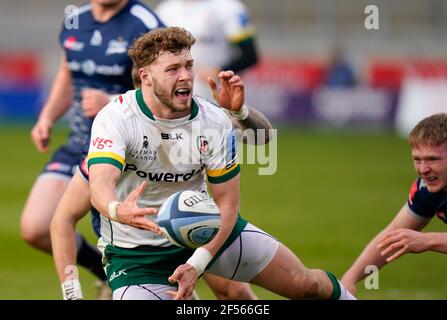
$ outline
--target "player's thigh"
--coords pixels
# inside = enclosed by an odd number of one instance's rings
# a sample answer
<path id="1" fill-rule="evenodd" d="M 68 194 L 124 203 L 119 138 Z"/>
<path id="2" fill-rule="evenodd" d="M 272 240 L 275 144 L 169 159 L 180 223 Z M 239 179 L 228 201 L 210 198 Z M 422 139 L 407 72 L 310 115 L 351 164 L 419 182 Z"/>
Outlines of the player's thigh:
<path id="1" fill-rule="evenodd" d="M 155 284 L 142 284 L 140 285 L 130 285 L 118 288 L 113 291 L 113 300 L 173 300 L 173 296 L 167 292 L 171 291 L 174 292 L 178 289 L 172 286 Z"/>
<path id="2" fill-rule="evenodd" d="M 293 283 L 295 283 L 302 278 L 307 277 L 309 273 L 308 270 L 294 253 L 284 245 L 280 243 L 277 252 L 269 264 L 258 274 L 252 279 L 251 283 L 254 283 L 274 292 L 284 295 L 287 290 L 289 290 Z"/>
<path id="3" fill-rule="evenodd" d="M 207 271 L 208 272 L 229 279 L 244 282 L 248 282 L 265 268 L 271 261 L 274 257 L 280 243 L 267 233 L 249 223 L 245 228 L 233 242 L 218 258 Z"/>
<path id="4" fill-rule="evenodd" d="M 21 226 L 22 224 L 22 232 L 25 236 L 33 238 L 40 234 L 49 232 L 49 226 L 57 205 L 74 173 L 76 166 L 80 163 L 83 158 L 83 152 L 81 147 L 73 142 L 68 142 L 57 150 L 45 166 L 42 172 L 36 180 L 27 199 L 22 215 Z"/>
<path id="5" fill-rule="evenodd" d="M 49 227 L 56 208 L 71 178 L 71 177 L 65 175 L 45 173 L 38 177 L 33 186 L 26 202 L 21 219 L 22 232 L 34 232 L 45 232 L 49 231 Z"/>

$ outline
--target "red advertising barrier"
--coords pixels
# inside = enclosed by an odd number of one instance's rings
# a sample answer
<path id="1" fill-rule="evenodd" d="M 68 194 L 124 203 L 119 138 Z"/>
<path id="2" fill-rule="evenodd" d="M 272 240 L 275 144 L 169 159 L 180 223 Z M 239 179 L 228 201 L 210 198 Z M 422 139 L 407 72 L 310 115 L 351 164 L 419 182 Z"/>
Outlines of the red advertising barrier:
<path id="1" fill-rule="evenodd" d="M 0 86 L 4 87 L 5 86 L 10 87 L 21 86 L 36 85 L 40 80 L 40 73 L 39 60 L 37 56 L 30 54 L 12 54 L 0 53 Z"/>
<path id="2" fill-rule="evenodd" d="M 422 60 L 377 60 L 370 63 L 368 73 L 369 85 L 375 88 L 384 88 L 394 90 L 400 90 L 404 80 L 409 77 L 415 77 L 427 79 L 432 79 L 447 78 L 447 60 L 432 60 L 428 61 Z"/>
<path id="3" fill-rule="evenodd" d="M 40 66 L 38 56 L 31 54 L 13 53 L 0 53 L 0 119 L 15 118 L 34 118 L 37 114 L 41 105 L 42 87 L 40 74 Z"/>

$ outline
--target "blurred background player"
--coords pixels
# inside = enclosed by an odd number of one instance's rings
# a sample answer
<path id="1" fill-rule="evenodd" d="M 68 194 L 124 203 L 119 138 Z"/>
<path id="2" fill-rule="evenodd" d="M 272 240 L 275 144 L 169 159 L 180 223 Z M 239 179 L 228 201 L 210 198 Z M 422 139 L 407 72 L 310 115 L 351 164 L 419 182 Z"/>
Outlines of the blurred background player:
<path id="1" fill-rule="evenodd" d="M 445 222 L 447 221 L 447 114 L 443 113 L 428 117 L 419 122 L 415 128 L 410 132 L 408 140 L 411 147 L 414 166 L 419 178 L 413 183 L 408 200 L 388 226 L 371 241 L 343 277 L 341 282 L 354 294 L 356 290 L 356 283 L 368 275 L 365 271 L 367 267 L 371 265 L 379 268 L 407 253 L 421 253 L 427 251 L 432 251 L 447 254 L 447 232 L 420 232 L 432 219 L 436 215 Z"/>
<path id="2" fill-rule="evenodd" d="M 121 93 L 133 88 L 131 78 L 132 63 L 127 54 L 128 47 L 136 37 L 152 29 L 163 25 L 156 15 L 147 7 L 137 0 L 92 0 L 89 4 L 83 5 L 66 17 L 60 36 L 60 42 L 64 52 L 61 59 L 60 65 L 49 96 L 31 133 L 32 139 L 39 152 L 49 152 L 52 126 L 70 109 L 68 116 L 71 129 L 67 143 L 57 150 L 36 180 L 26 202 L 21 219 L 21 234 L 27 243 L 40 250 L 51 253 L 50 223 L 58 202 L 73 174 L 75 166 L 79 163 L 88 149 L 91 125 L 96 113 L 110 101 L 110 95 Z M 102 281 L 106 279 L 101 263 L 101 257 L 97 249 L 89 245 L 81 235 L 77 234 L 77 262 L 91 271 Z M 74 18 L 78 23 L 73 25 Z"/>
<path id="3" fill-rule="evenodd" d="M 195 85 L 195 94 L 206 98 L 211 99 L 209 88 L 207 82 L 208 77 L 216 78 L 218 73 L 223 70 L 231 70 L 238 74 L 256 64 L 258 60 L 258 54 L 255 39 L 255 30 L 246 7 L 240 0 L 163 0 L 156 8 L 156 12 L 166 25 L 183 27 L 194 35 L 197 41 L 192 50 L 192 54 L 195 59 L 196 76 Z"/>

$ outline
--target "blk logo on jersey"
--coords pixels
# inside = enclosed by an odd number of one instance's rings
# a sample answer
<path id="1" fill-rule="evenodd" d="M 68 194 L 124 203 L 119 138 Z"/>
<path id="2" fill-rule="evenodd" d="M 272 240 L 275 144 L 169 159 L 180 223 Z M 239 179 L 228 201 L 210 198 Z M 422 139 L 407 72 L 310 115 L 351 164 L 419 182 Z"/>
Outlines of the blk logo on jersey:
<path id="1" fill-rule="evenodd" d="M 183 137 L 183 132 L 181 133 L 161 133 L 161 138 L 164 140 L 184 140 Z"/>
<path id="2" fill-rule="evenodd" d="M 97 137 L 94 139 L 92 139 L 92 143 L 94 147 L 101 150 L 105 148 L 106 147 L 111 148 L 113 145 L 113 141 L 109 139 L 106 139 Z"/>

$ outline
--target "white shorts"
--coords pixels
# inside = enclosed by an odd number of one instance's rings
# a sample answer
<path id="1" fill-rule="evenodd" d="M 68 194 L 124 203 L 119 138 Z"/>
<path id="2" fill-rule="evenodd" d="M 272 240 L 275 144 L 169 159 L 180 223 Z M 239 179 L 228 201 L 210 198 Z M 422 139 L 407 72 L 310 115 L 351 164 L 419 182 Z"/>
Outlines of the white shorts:
<path id="1" fill-rule="evenodd" d="M 225 278 L 242 282 L 249 282 L 269 264 L 275 255 L 279 246 L 279 242 L 267 233 L 249 223 L 236 239 L 221 255 L 206 272 L 221 276 Z M 121 287 L 113 291 L 113 300 L 173 300 L 172 296 L 165 292 L 169 290 L 176 292 L 177 288 L 169 285 L 151 284 L 144 284 L 140 285 L 132 285 Z"/>
<path id="2" fill-rule="evenodd" d="M 268 265 L 276 253 L 280 242 L 265 232 L 251 224 L 249 222 L 242 232 L 236 239 L 222 254 L 206 272 L 218 275 L 228 279 L 244 282 L 249 282 Z"/>

